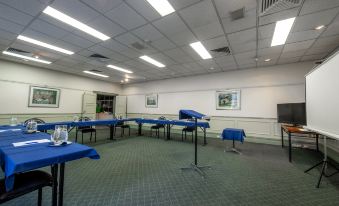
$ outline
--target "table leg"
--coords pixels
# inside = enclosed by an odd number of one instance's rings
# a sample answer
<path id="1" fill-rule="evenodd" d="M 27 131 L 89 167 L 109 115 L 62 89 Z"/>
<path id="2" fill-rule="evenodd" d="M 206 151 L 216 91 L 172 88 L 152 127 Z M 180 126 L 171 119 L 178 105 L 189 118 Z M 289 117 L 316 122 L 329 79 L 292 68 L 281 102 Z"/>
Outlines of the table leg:
<path id="1" fill-rule="evenodd" d="M 138 135 L 141 136 L 142 134 L 142 123 L 138 123 Z"/>
<path id="2" fill-rule="evenodd" d="M 289 162 L 293 161 L 292 160 L 292 149 L 291 138 L 291 134 L 292 133 L 288 132 L 288 136 L 289 146 Z"/>
<path id="3" fill-rule="evenodd" d="M 114 134 L 114 126 L 112 125 L 109 126 L 110 130 L 110 140 L 113 140 L 114 136 L 113 138 Z"/>
<path id="4" fill-rule="evenodd" d="M 167 140 L 170 140 L 170 131 L 171 127 L 170 124 L 167 124 L 166 128 L 167 126 Z"/>
<path id="5" fill-rule="evenodd" d="M 59 193 L 58 206 L 62 206 L 63 204 L 63 193 L 64 189 L 63 191 L 64 185 L 64 175 L 65 163 L 61 163 L 60 165 L 60 169 L 59 184 Z"/>
<path id="6" fill-rule="evenodd" d="M 51 173 L 53 178 L 52 193 L 52 206 L 57 206 L 57 202 L 58 190 L 57 192 L 58 186 L 58 165 L 56 164 L 51 166 Z"/>
<path id="7" fill-rule="evenodd" d="M 318 140 L 319 136 L 320 135 L 316 134 L 316 148 L 318 153 L 319 151 L 319 147 Z"/>
<path id="8" fill-rule="evenodd" d="M 283 134 L 283 128 L 281 126 L 281 141 L 282 149 L 284 147 L 284 143 Z"/>
<path id="9" fill-rule="evenodd" d="M 203 130 L 204 134 L 204 145 L 203 143 L 204 147 L 207 143 L 206 136 L 206 128 L 204 126 Z"/>

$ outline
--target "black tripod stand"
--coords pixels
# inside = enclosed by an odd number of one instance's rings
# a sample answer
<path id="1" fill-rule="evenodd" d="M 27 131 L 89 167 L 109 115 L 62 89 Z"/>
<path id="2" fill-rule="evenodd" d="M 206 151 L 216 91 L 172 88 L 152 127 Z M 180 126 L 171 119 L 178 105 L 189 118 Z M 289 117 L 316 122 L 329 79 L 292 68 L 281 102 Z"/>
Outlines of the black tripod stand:
<path id="1" fill-rule="evenodd" d="M 339 173 L 339 168 L 338 168 L 330 162 L 328 161 L 327 156 L 327 151 L 326 136 L 324 136 L 324 159 L 320 162 L 308 169 L 304 171 L 306 173 L 315 168 L 319 166 L 320 165 L 322 165 L 322 169 L 317 183 L 316 188 L 319 188 L 321 181 L 323 176 L 328 177 L 330 177 L 338 173 Z M 328 166 L 332 166 L 336 171 L 329 175 L 326 174 L 326 170 Z"/>
<path id="2" fill-rule="evenodd" d="M 193 170 L 197 172 L 198 172 L 204 179 L 206 175 L 203 171 L 203 169 L 211 169 L 211 167 L 209 166 L 198 166 L 197 161 L 197 140 L 198 142 L 197 135 L 198 137 L 197 132 L 197 118 L 195 118 L 195 146 L 194 144 L 195 148 L 195 156 L 194 163 L 191 163 L 189 167 L 183 168 L 180 169 L 185 170 Z"/>

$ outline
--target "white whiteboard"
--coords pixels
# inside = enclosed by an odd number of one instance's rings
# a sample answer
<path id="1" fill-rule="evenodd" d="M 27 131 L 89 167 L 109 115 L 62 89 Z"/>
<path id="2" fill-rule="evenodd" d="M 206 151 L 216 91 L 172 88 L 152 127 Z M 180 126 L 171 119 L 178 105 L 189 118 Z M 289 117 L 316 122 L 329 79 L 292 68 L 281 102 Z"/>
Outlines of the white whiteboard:
<path id="1" fill-rule="evenodd" d="M 306 100 L 307 122 L 307 127 L 312 130 L 316 131 L 330 137 L 334 138 L 339 139 L 339 52 L 337 52 L 307 75 L 306 76 Z"/>

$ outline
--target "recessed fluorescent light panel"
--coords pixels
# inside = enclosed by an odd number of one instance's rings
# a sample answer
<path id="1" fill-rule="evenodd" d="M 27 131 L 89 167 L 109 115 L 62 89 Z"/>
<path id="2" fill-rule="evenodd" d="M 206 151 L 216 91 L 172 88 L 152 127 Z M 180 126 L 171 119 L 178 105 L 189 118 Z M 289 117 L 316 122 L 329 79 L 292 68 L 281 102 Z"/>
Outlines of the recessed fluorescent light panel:
<path id="1" fill-rule="evenodd" d="M 169 0 L 147 0 L 150 5 L 162 16 L 165 16 L 169 14 L 174 12 L 175 11 L 171 4 L 167 1 Z"/>
<path id="2" fill-rule="evenodd" d="M 202 59 L 209 59 L 213 57 L 210 54 L 202 44 L 201 42 L 194 42 L 196 43 L 191 43 L 190 46 L 200 55 Z"/>
<path id="3" fill-rule="evenodd" d="M 126 73 L 134 73 L 132 71 L 125 69 L 112 65 L 107 65 L 107 67 L 120 71 Z"/>
<path id="4" fill-rule="evenodd" d="M 83 71 L 84 73 L 93 75 L 101 77 L 108 78 L 109 76 L 97 73 L 89 71 Z"/>
<path id="5" fill-rule="evenodd" d="M 287 19 L 284 20 L 278 21 L 277 20 L 275 28 L 274 33 L 271 44 L 271 47 L 285 44 L 286 41 L 291 29 L 293 24 L 295 20 L 295 17 Z"/>
<path id="6" fill-rule="evenodd" d="M 165 65 L 155 60 L 148 56 L 144 55 L 145 56 L 140 56 L 139 58 L 144 60 L 145 61 L 154 65 L 161 68 L 165 67 Z"/>
<path id="7" fill-rule="evenodd" d="M 49 61 L 44 60 L 36 58 L 26 56 L 10 52 L 6 51 L 1 52 L 6 55 L 12 56 L 24 59 L 25 60 L 29 60 L 41 63 L 47 64 L 51 64 L 51 62 Z"/>
<path id="8" fill-rule="evenodd" d="M 75 19 L 53 8 L 49 6 L 42 12 L 44 13 L 63 22 L 80 30 L 99 39 L 104 41 L 110 39 L 110 37 L 94 29 Z"/>
<path id="9" fill-rule="evenodd" d="M 326 27 L 324 26 L 326 25 L 322 25 L 318 26 L 314 29 L 319 30 L 320 30 Z"/>
<path id="10" fill-rule="evenodd" d="M 17 38 L 20 40 L 34 44 L 40 46 L 57 51 L 63 53 L 70 55 L 74 54 L 74 52 L 64 49 L 60 48 L 61 47 L 54 46 L 50 44 L 45 43 L 31 38 L 25 36 L 19 35 Z"/>

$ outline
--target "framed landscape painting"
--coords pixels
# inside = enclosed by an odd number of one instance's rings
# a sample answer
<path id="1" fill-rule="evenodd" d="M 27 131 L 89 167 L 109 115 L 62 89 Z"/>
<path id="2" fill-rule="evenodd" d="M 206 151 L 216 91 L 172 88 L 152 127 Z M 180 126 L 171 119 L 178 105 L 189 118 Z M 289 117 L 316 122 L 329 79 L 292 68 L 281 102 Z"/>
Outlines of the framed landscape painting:
<path id="1" fill-rule="evenodd" d="M 219 110 L 240 110 L 240 106 L 241 94 L 240 90 L 226 90 L 224 91 L 217 91 L 216 94 L 216 109 Z"/>
<path id="2" fill-rule="evenodd" d="M 158 95 L 156 94 L 149 94 L 151 95 L 146 95 L 145 98 L 145 107 L 150 108 L 157 108 L 158 106 Z"/>
<path id="3" fill-rule="evenodd" d="M 29 101 L 28 107 L 45 107 L 58 108 L 59 106 L 60 93 L 60 89 L 51 88 L 34 86 L 30 86 Z"/>

